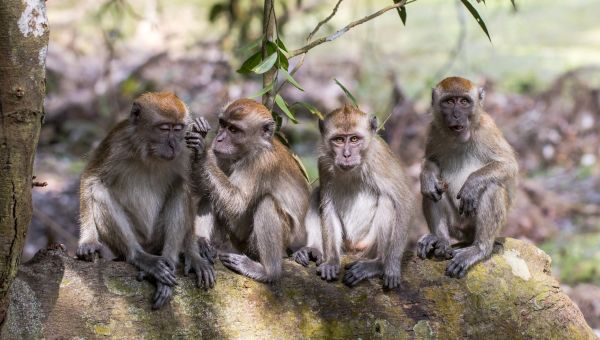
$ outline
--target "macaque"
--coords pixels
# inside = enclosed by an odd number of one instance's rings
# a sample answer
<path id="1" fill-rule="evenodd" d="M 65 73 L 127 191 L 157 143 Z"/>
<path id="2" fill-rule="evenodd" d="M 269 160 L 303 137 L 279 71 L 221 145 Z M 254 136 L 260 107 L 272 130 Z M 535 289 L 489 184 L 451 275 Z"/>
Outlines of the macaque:
<path id="1" fill-rule="evenodd" d="M 468 80 L 460 77 L 450 77 L 443 80 L 433 89 L 432 98 L 433 119 L 428 136 L 421 176 L 421 190 L 423 197 L 423 210 L 430 232 L 419 240 L 417 252 L 421 258 L 433 257 L 450 260 L 445 272 L 449 277 L 462 278 L 473 265 L 489 257 L 492 253 L 495 237 L 506 222 L 508 212 L 514 193 L 519 168 L 513 151 L 492 119 L 483 109 L 484 91 Z M 450 246 L 450 236 L 464 244 L 457 250 Z"/>
<path id="2" fill-rule="evenodd" d="M 327 115 L 319 125 L 322 136 L 320 146 L 319 167 L 320 187 L 316 189 L 307 214 L 306 225 L 308 237 L 307 247 L 301 249 L 294 257 L 301 264 L 307 263 L 307 257 L 318 259 L 317 273 L 323 279 L 329 281 L 338 279 L 342 250 L 359 252 L 360 259 L 346 266 L 343 281 L 347 286 L 354 286 L 364 279 L 382 276 L 384 288 L 395 288 L 400 286 L 401 274 L 401 262 L 407 239 L 407 232 L 412 219 L 414 200 L 400 162 L 387 145 L 377 134 L 377 118 L 349 105 L 345 105 Z M 323 249 L 323 259 L 319 261 L 320 249 Z M 322 233 L 322 241 L 316 236 Z"/>
<path id="3" fill-rule="evenodd" d="M 263 105 L 248 99 L 239 99 L 230 104 L 219 117 L 219 128 L 210 148 L 205 148 L 204 136 L 210 127 L 205 119 L 197 119 L 186 138 L 188 147 L 193 150 L 192 175 L 193 191 L 198 196 L 209 195 L 211 203 L 211 210 L 202 209 L 201 220 L 205 221 L 204 230 L 215 228 L 229 237 L 233 252 L 219 252 L 219 258 L 225 266 L 236 272 L 261 282 L 273 282 L 281 276 L 283 258 L 287 250 L 296 250 L 306 237 L 302 225 L 308 204 L 309 186 L 300 167 L 288 149 L 278 140 L 274 138 L 275 124 L 270 111 Z M 210 240 L 210 230 L 199 235 Z"/>
<path id="4" fill-rule="evenodd" d="M 185 249 L 186 259 L 195 270 L 199 279 L 214 274 L 212 265 L 198 254 L 193 238 L 193 217 L 195 213 L 187 183 L 189 174 L 190 156 L 184 144 L 185 127 L 191 120 L 187 107 L 174 93 L 145 93 L 134 101 L 129 117 L 114 127 L 91 155 L 89 162 L 82 175 L 80 189 L 80 236 L 77 257 L 83 260 L 92 261 L 96 253 L 100 254 L 102 244 L 106 245 L 114 254 L 137 267 L 141 272 L 140 278 L 147 277 L 156 282 L 157 286 L 153 308 L 158 309 L 168 301 L 172 294 L 172 287 L 176 284 L 175 269 L 180 253 Z"/>

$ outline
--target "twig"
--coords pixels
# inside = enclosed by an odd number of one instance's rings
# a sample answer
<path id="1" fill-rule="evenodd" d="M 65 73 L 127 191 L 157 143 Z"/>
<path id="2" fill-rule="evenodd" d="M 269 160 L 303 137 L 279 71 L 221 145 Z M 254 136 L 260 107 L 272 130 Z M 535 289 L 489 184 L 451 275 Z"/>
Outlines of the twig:
<path id="1" fill-rule="evenodd" d="M 330 35 L 325 37 L 320 38 L 311 42 L 300 48 L 290 52 L 288 55 L 288 60 L 302 54 L 304 54 L 313 48 L 323 43 L 335 40 L 354 27 L 364 23 L 373 19 L 383 14 L 388 11 L 405 6 L 407 4 L 418 0 L 411 0 L 409 1 L 403 0 L 395 4 L 388 6 L 378 11 L 358 20 L 352 22 L 341 29 Z"/>

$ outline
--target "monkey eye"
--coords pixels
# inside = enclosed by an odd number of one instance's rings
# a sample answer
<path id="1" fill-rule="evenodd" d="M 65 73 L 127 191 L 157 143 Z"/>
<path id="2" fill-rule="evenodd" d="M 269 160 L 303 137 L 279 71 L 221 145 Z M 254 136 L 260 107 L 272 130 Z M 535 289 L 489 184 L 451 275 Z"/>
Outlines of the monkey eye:
<path id="1" fill-rule="evenodd" d="M 354 143 L 358 142 L 359 140 L 358 136 L 352 136 L 350 139 L 351 142 Z"/>
<path id="2" fill-rule="evenodd" d="M 238 133 L 236 132 L 240 132 L 238 131 L 240 130 L 235 127 L 231 125 L 228 128 L 229 131 L 233 134 Z"/>
<path id="3" fill-rule="evenodd" d="M 175 124 L 173 128 L 174 130 L 175 131 L 179 131 L 183 130 L 183 125 L 181 124 L 176 124 L 176 126 Z"/>
<path id="4" fill-rule="evenodd" d="M 333 142 L 337 144 L 343 144 L 344 142 L 344 138 L 340 136 L 333 138 Z"/>
<path id="5" fill-rule="evenodd" d="M 169 131 L 171 128 L 169 124 L 162 124 L 158 126 L 159 129 L 163 131 Z"/>
<path id="6" fill-rule="evenodd" d="M 449 99 L 445 101 L 447 103 L 445 104 L 453 105 L 455 103 L 454 99 Z"/>
<path id="7" fill-rule="evenodd" d="M 460 104 L 465 106 L 469 104 L 469 101 L 465 98 L 461 98 L 460 100 Z"/>

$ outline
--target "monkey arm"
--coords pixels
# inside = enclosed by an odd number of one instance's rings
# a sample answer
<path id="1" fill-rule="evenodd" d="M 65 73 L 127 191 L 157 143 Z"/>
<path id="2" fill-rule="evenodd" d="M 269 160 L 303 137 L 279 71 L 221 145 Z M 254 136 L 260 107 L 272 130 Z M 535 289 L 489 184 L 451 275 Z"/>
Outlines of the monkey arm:
<path id="1" fill-rule="evenodd" d="M 213 205 L 217 207 L 224 215 L 234 220 L 240 218 L 245 214 L 248 207 L 251 202 L 251 196 L 247 193 L 255 192 L 255 182 L 252 180 L 257 176 L 247 176 L 242 174 L 238 177 L 244 182 L 240 182 L 239 187 L 233 184 L 228 177 L 217 164 L 214 154 L 208 151 L 208 155 L 201 168 L 200 174 L 205 188 L 210 194 L 213 201 Z"/>
<path id="2" fill-rule="evenodd" d="M 179 255 L 183 247 L 183 241 L 187 234 L 193 230 L 193 222 L 194 211 L 193 204 L 190 193 L 187 192 L 183 186 L 183 178 L 178 178 L 167 195 L 160 214 L 158 221 L 164 230 L 164 242 L 161 255 L 175 265 L 178 263 Z"/>
<path id="3" fill-rule="evenodd" d="M 420 175 L 421 188 L 421 192 L 423 196 L 435 202 L 439 201 L 442 197 L 443 193 L 447 190 L 447 184 L 440 176 L 441 172 L 438 165 L 434 161 L 430 159 L 424 159 L 422 166 L 422 171 Z"/>
<path id="4" fill-rule="evenodd" d="M 467 181 L 474 181 L 482 185 L 486 185 L 490 183 L 495 183 L 501 185 L 510 179 L 514 179 L 518 173 L 518 166 L 514 160 L 507 159 L 505 160 L 495 160 L 488 163 L 484 166 L 474 172 L 469 176 Z"/>
<path id="5" fill-rule="evenodd" d="M 321 221 L 323 236 L 324 259 L 322 264 L 317 268 L 317 272 L 321 277 L 323 279 L 329 281 L 337 279 L 340 268 L 340 259 L 342 240 L 342 224 L 335 210 L 332 200 L 328 196 L 328 195 L 325 189 L 322 193 L 321 202 L 322 209 L 321 216 Z"/>

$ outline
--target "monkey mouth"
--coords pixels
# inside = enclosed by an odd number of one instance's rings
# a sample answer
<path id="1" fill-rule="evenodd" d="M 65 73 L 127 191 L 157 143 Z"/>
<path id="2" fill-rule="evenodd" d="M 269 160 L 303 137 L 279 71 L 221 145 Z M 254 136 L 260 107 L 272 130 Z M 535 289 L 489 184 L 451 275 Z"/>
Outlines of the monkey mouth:
<path id="1" fill-rule="evenodd" d="M 449 127 L 452 131 L 459 133 L 464 132 L 462 131 L 466 128 L 462 125 L 453 125 Z"/>

